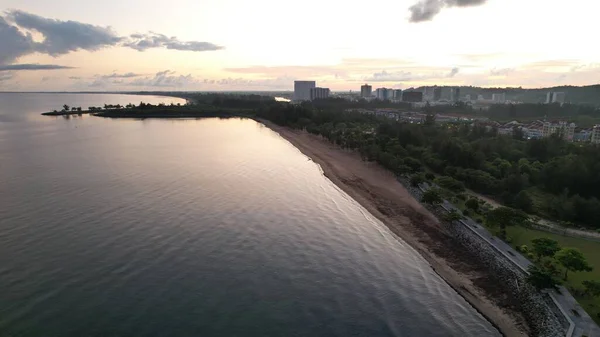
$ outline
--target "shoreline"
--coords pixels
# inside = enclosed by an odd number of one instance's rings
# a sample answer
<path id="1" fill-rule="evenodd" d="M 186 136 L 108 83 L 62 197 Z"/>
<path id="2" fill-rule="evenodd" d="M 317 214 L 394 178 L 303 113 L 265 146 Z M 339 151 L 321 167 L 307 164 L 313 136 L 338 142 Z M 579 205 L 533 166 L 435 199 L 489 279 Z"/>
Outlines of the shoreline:
<path id="1" fill-rule="evenodd" d="M 528 327 L 522 315 L 507 305 L 501 305 L 504 301 L 502 291 L 495 291 L 493 275 L 472 260 L 461 254 L 460 249 L 434 215 L 415 200 L 393 174 L 376 164 L 363 161 L 357 153 L 341 149 L 321 138 L 303 131 L 295 130 L 280 126 L 268 121 L 256 120 L 280 135 L 316 163 L 320 165 L 324 175 L 385 225 L 388 229 L 418 252 L 430 265 L 435 272 L 498 330 L 507 337 L 528 335 Z"/>

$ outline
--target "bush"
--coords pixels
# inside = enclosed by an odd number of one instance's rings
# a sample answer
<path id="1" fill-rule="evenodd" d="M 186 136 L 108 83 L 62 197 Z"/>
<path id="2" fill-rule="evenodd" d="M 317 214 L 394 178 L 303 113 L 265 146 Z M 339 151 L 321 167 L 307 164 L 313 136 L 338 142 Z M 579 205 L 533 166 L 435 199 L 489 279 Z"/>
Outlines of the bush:
<path id="1" fill-rule="evenodd" d="M 433 181 L 435 179 L 435 175 L 429 172 L 425 174 L 425 179 L 426 177 L 427 181 Z"/>
<path id="2" fill-rule="evenodd" d="M 466 209 L 462 211 L 462 214 L 465 216 L 469 216 L 470 213 L 468 209 Z"/>
<path id="3" fill-rule="evenodd" d="M 465 206 L 472 210 L 476 212 L 479 208 L 479 203 L 477 199 L 473 198 L 471 198 L 465 202 Z"/>
<path id="4" fill-rule="evenodd" d="M 467 197 L 466 195 L 461 193 L 462 194 L 456 194 L 458 195 L 456 197 L 460 200 L 464 201 L 468 198 Z"/>
<path id="5" fill-rule="evenodd" d="M 411 186 L 416 187 L 417 187 L 424 182 L 425 182 L 425 178 L 423 174 L 415 174 L 411 176 L 410 181 Z"/>
<path id="6" fill-rule="evenodd" d="M 440 187 L 447 189 L 454 192 L 460 192 L 464 191 L 465 187 L 463 183 L 451 177 L 447 176 L 440 176 L 442 177 L 438 177 L 435 181 Z"/>

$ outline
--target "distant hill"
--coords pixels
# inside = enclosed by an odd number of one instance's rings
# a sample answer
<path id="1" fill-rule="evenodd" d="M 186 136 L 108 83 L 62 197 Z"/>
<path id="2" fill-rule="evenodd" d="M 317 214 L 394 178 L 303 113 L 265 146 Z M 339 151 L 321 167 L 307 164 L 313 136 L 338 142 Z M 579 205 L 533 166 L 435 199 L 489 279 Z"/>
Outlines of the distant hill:
<path id="1" fill-rule="evenodd" d="M 501 93 L 505 93 L 507 100 L 523 102 L 524 103 L 545 103 L 547 92 L 564 92 L 566 95 L 566 102 L 574 104 L 584 104 L 600 106 L 600 84 L 587 86 L 561 86 L 555 87 L 534 89 L 512 88 L 485 88 L 469 86 L 460 86 L 461 91 L 460 96 L 471 95 L 475 100 L 479 95 L 483 95 L 485 99 L 492 99 L 492 94 Z M 449 90 L 450 86 L 442 86 L 445 90 Z M 424 91 L 425 87 L 420 87 L 416 90 Z"/>

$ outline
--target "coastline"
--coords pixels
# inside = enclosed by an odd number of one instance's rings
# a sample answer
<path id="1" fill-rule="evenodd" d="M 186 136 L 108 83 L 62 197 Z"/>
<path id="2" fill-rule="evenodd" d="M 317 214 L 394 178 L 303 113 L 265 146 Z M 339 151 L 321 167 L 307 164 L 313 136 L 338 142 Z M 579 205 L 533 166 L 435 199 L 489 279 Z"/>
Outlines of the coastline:
<path id="1" fill-rule="evenodd" d="M 528 328 L 524 318 L 507 304 L 501 291 L 494 291 L 494 278 L 485 268 L 463 254 L 458 244 L 454 241 L 436 218 L 416 200 L 406 190 L 391 173 L 374 163 L 364 162 L 357 153 L 341 149 L 321 138 L 303 131 L 294 130 L 263 120 L 257 121 L 279 134 L 321 167 L 325 176 L 360 204 L 389 228 L 392 232 L 418 252 L 444 280 L 503 334 L 508 337 L 528 335 Z"/>

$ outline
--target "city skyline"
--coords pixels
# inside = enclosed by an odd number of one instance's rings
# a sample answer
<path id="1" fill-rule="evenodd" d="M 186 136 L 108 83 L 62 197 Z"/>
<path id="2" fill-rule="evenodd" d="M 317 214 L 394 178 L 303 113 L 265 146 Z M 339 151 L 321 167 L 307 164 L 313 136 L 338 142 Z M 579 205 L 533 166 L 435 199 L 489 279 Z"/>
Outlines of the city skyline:
<path id="1" fill-rule="evenodd" d="M 384 12 L 380 6 L 353 8 L 339 1 L 324 3 L 309 0 L 301 6 L 293 6 L 294 14 L 280 11 L 274 15 L 268 10 L 278 8 L 275 1 L 259 0 L 251 4 L 233 0 L 210 4 L 179 0 L 147 6 L 140 0 L 124 3 L 111 0 L 91 4 L 65 0 L 49 3 L 38 0 L 5 0 L 0 12 L 0 91 L 20 91 L 215 90 L 293 90 L 293 80 L 314 80 L 334 91 L 358 90 L 362 84 L 399 89 L 436 85 L 454 86 L 469 85 L 487 87 L 543 87 L 596 84 L 600 75 L 600 52 L 586 36 L 587 25 L 600 5 L 582 0 L 574 0 L 567 8 L 552 6 L 541 0 L 532 0 L 525 3 L 514 0 L 471 1 L 438 2 L 438 8 L 416 0 L 386 1 Z M 568 23 L 557 32 L 544 35 L 543 30 L 553 29 L 557 20 Z M 319 21 L 335 26 L 335 31 L 322 35 L 323 24 L 311 24 Z M 390 32 L 398 32 L 402 39 L 391 40 L 389 35 L 377 33 L 382 28 Z M 535 15 L 537 30 L 530 29 L 530 18 Z M 455 30 L 451 38 L 439 33 L 449 29 Z"/>

